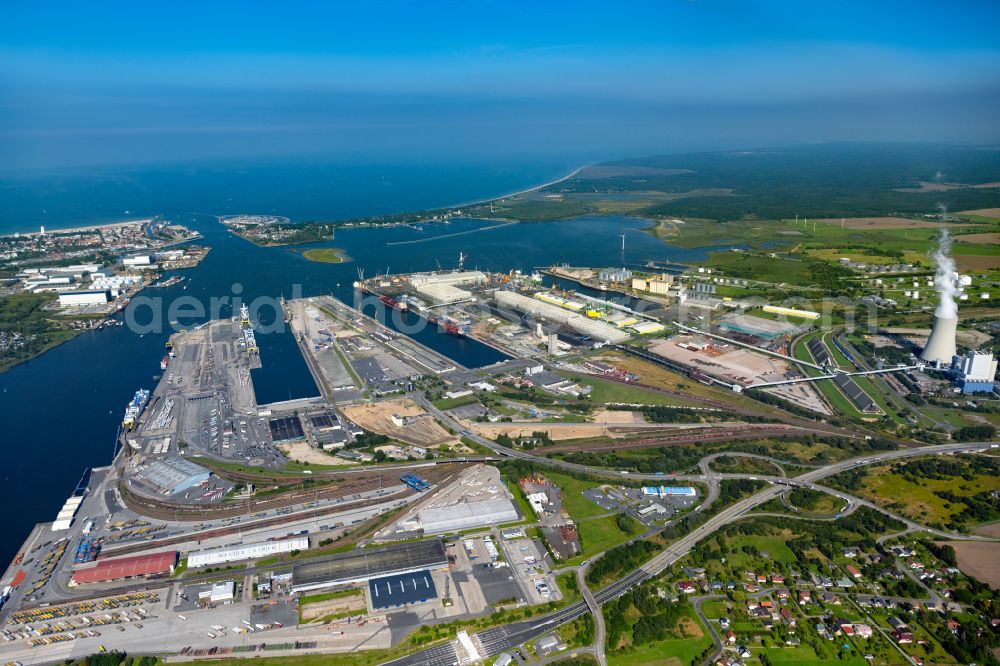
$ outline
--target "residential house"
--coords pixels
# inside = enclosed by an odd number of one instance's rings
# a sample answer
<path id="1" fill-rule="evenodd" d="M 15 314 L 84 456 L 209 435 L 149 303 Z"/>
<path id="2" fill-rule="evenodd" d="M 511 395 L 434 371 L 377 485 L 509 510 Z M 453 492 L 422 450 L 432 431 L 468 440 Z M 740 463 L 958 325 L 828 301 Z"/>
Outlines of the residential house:
<path id="1" fill-rule="evenodd" d="M 895 616 L 890 616 L 888 619 L 888 624 L 895 630 L 901 630 L 907 628 L 907 623 Z"/>
<path id="2" fill-rule="evenodd" d="M 895 631 L 892 635 L 895 641 L 899 644 L 909 644 L 913 642 L 913 634 L 909 632 L 901 631 Z"/>

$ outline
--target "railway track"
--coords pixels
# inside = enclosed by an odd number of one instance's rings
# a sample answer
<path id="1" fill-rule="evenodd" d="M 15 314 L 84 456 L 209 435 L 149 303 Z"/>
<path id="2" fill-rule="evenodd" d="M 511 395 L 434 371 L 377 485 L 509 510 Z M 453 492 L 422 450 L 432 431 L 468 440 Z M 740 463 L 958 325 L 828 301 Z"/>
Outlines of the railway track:
<path id="1" fill-rule="evenodd" d="M 367 476 L 347 476 L 343 479 L 324 477 L 305 479 L 320 483 L 314 486 L 299 488 L 273 495 L 211 505 L 207 504 L 202 506 L 165 500 L 138 493 L 121 479 L 118 484 L 118 489 L 127 507 L 141 515 L 161 520 L 182 521 L 197 521 L 229 518 L 289 507 L 314 501 L 341 498 L 360 500 L 360 493 L 401 485 L 397 474 L 378 473 Z M 462 467 L 432 467 L 422 469 L 422 474 L 436 486 Z M 383 498 L 394 494 L 385 494 Z"/>

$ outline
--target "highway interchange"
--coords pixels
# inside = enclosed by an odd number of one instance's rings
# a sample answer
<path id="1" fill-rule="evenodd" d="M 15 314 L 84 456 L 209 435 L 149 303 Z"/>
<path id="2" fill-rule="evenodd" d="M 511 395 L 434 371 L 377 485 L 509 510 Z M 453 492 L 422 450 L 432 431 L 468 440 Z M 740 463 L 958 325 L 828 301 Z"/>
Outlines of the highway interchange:
<path id="1" fill-rule="evenodd" d="M 695 511 L 705 511 L 717 497 L 719 480 L 730 478 L 755 479 L 769 482 L 765 488 L 719 511 L 641 566 L 615 582 L 593 593 L 593 599 L 599 605 L 606 603 L 656 576 L 689 553 L 696 544 L 728 524 L 748 516 L 756 508 L 777 497 L 792 487 L 803 487 L 836 494 L 852 502 L 885 511 L 876 505 L 817 484 L 821 480 L 849 469 L 920 456 L 979 451 L 991 447 L 988 441 L 901 449 L 875 453 L 842 461 L 808 471 L 796 477 L 715 473 L 710 471 L 708 463 L 722 453 L 708 457 L 701 462 L 702 474 L 677 475 L 669 478 L 709 483 L 710 493 Z M 493 657 L 541 636 L 591 611 L 585 594 L 585 599 L 540 617 L 529 620 L 487 629 L 477 634 L 476 639 L 482 648 L 479 657 Z M 460 662 L 456 642 L 450 642 L 419 651 L 387 663 L 393 666 L 453 666 Z M 502 447 L 459 426 L 459 433 L 491 448 L 501 455 L 536 460 L 545 465 L 607 475 L 610 471 L 541 458 Z M 930 529 L 893 515 L 907 525 L 908 530 L 919 529 L 952 539 L 978 539 L 983 538 Z M 423 405 L 445 421 L 451 420 L 425 401 Z M 604 664 L 602 647 L 598 646 L 594 651 L 599 661 Z M 660 475 L 630 475 L 645 479 L 663 479 Z M 595 618 L 600 636 L 602 619 L 596 612 Z"/>

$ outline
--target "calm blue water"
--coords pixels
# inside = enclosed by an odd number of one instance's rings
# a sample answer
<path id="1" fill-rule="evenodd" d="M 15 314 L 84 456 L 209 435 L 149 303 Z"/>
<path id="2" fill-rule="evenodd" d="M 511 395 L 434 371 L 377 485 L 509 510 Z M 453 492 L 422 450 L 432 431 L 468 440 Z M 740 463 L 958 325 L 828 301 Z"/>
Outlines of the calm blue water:
<path id="1" fill-rule="evenodd" d="M 200 230 L 213 250 L 198 268 L 180 272 L 188 279 L 172 288 L 146 290 L 140 296 L 155 299 L 152 308 L 135 298 L 126 315 L 145 325 L 158 313 L 165 325 L 175 320 L 183 327 L 205 322 L 207 316 L 174 317 L 166 308 L 182 297 L 209 308 L 211 299 L 238 296 L 250 304 L 258 299 L 331 294 L 351 304 L 355 296 L 352 286 L 360 267 L 368 277 L 378 272 L 405 272 L 455 266 L 460 250 L 468 255 L 466 266 L 489 270 L 531 269 L 560 262 L 582 265 L 619 265 L 652 259 L 684 262 L 703 256 L 703 251 L 670 248 L 642 231 L 643 222 L 632 218 L 596 217 L 544 224 L 523 224 L 449 238 L 433 239 L 438 235 L 478 229 L 495 223 L 459 219 L 448 225 L 425 225 L 423 232 L 408 228 L 337 230 L 335 240 L 314 245 L 344 248 L 353 260 L 342 264 L 320 264 L 303 259 L 300 248 L 260 248 L 230 234 L 213 216 L 171 212 L 170 217 Z M 0 542 L 0 562 L 12 557 L 34 522 L 51 521 L 86 467 L 105 465 L 110 459 L 123 407 L 138 387 L 153 388 L 160 373 L 159 364 L 170 329 L 140 334 L 122 326 L 84 334 L 42 356 L 0 375 L 0 419 L 3 423 L 4 464 L 0 476 L 0 506 L 18 508 L 5 514 L 5 536 Z M 263 368 L 253 374 L 254 387 L 261 403 L 316 394 L 316 388 L 291 335 L 286 331 L 258 335 Z M 477 367 L 497 361 L 503 356 L 486 345 L 427 329 L 413 336 L 421 342 L 466 366 Z M 421 205 L 440 205 L 456 198 L 471 199 L 525 186 L 552 177 L 527 170 L 518 183 L 512 175 L 500 184 L 488 181 L 460 186 L 461 196 L 450 196 L 446 177 L 436 181 L 436 200 Z M 403 208 L 413 195 L 412 188 L 403 187 L 397 201 L 393 184 L 367 191 L 372 211 Z M 349 204 L 331 194 L 331 207 L 365 214 L 357 192 L 348 192 Z M 276 197 L 266 209 L 286 214 L 303 204 Z M 71 210 L 78 205 L 53 194 L 49 209 Z M 255 321 L 268 325 L 275 319 L 273 308 L 261 307 Z M 386 245 L 392 241 L 431 239 L 410 245 Z M 626 254 L 621 257 L 621 233 L 626 234 Z M 233 312 L 228 305 L 218 311 L 224 318 Z M 77 190 L 68 186 L 64 196 L 77 197 Z M 63 226 L 77 225 L 80 220 L 71 216 Z M 399 329 L 390 316 L 389 325 Z"/>
<path id="2" fill-rule="evenodd" d="M 548 181 L 570 172 L 579 164 L 489 165 L 357 165 L 297 159 L 293 161 L 201 163 L 130 169 L 76 171 L 0 177 L 0 233 L 37 231 L 40 225 L 53 229 L 170 214 L 205 212 L 217 215 L 241 213 L 279 214 L 297 221 L 343 219 L 444 206 L 496 196 Z"/>

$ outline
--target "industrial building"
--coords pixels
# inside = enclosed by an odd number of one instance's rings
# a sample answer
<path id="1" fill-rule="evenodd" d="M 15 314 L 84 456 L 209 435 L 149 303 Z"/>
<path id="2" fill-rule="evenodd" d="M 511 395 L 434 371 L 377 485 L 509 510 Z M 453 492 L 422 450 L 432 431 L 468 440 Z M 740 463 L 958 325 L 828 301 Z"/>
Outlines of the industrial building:
<path id="1" fill-rule="evenodd" d="M 877 413 L 881 410 L 871 397 L 861 389 L 855 381 L 850 377 L 842 373 L 838 373 L 833 377 L 832 381 L 851 402 L 860 411 L 864 413 Z"/>
<path id="2" fill-rule="evenodd" d="M 668 497 L 695 497 L 698 491 L 692 487 L 676 487 L 660 486 L 658 487 L 643 487 L 642 491 L 645 496 Z"/>
<path id="3" fill-rule="evenodd" d="M 200 601 L 207 601 L 211 603 L 225 603 L 233 601 L 235 597 L 236 585 L 235 581 L 229 580 L 215 583 L 208 589 L 201 591 L 198 596 Z"/>
<path id="4" fill-rule="evenodd" d="M 629 325 L 628 324 L 627 329 L 641 335 L 647 335 L 659 333 L 665 331 L 665 326 L 659 322 L 647 321 L 644 321 Z"/>
<path id="5" fill-rule="evenodd" d="M 51 531 L 62 531 L 70 528 L 84 498 L 78 495 L 75 495 L 68 498 L 59 512 L 56 519 L 52 524 Z"/>
<path id="6" fill-rule="evenodd" d="M 633 277 L 631 283 L 632 289 L 642 291 L 663 295 L 668 294 L 673 282 L 673 277 L 667 274 L 657 278 Z"/>
<path id="7" fill-rule="evenodd" d="M 208 481 L 212 472 L 183 458 L 167 458 L 153 463 L 139 473 L 139 477 L 156 486 L 165 494 L 174 494 Z"/>
<path id="8" fill-rule="evenodd" d="M 145 576 L 153 576 L 164 575 L 172 573 L 176 564 L 178 555 L 177 551 L 158 553 L 100 561 L 94 566 L 74 571 L 71 580 L 72 585 L 91 583 L 107 582 Z"/>
<path id="9" fill-rule="evenodd" d="M 775 314 L 792 317 L 811 320 L 815 320 L 819 318 L 819 313 L 812 311 L 802 310 L 777 306 L 767 305 L 762 308 L 763 311 L 771 314 Z"/>
<path id="10" fill-rule="evenodd" d="M 631 337 L 628 333 L 597 319 L 590 318 L 559 306 L 520 294 L 507 291 L 501 291 L 496 294 L 497 306 L 508 308 L 546 319 L 552 322 L 563 324 L 577 332 L 594 340 L 609 343 L 618 343 L 626 341 Z"/>
<path id="11" fill-rule="evenodd" d="M 992 353 L 971 351 L 967 355 L 954 357 L 952 367 L 955 374 L 956 383 L 963 393 L 967 394 L 976 393 L 991 393 L 994 389 L 994 384 L 998 363 Z"/>
<path id="12" fill-rule="evenodd" d="M 126 266 L 151 266 L 154 262 L 154 256 L 150 254 L 142 254 L 123 258 L 123 264 Z"/>
<path id="13" fill-rule="evenodd" d="M 794 324 L 767 319 L 750 315 L 739 314 L 726 317 L 719 324 L 720 329 L 736 333 L 750 335 L 767 340 L 773 340 L 796 332 L 801 329 Z"/>
<path id="14" fill-rule="evenodd" d="M 274 541 L 260 542 L 199 551 L 189 554 L 188 559 L 188 568 L 195 568 L 245 560 L 253 560 L 296 550 L 307 550 L 310 544 L 307 535 Z"/>
<path id="15" fill-rule="evenodd" d="M 369 595 L 373 609 L 383 609 L 401 607 L 409 604 L 426 602 L 437 597 L 436 587 L 429 571 L 425 570 L 417 572 L 378 578 L 369 580 Z"/>
<path id="16" fill-rule="evenodd" d="M 374 578 L 412 573 L 446 567 L 448 562 L 443 543 L 437 540 L 395 544 L 382 547 L 360 549 L 333 556 L 327 561 L 297 565 L 293 569 L 293 592 L 302 592 L 355 583 L 364 583 Z"/>
<path id="17" fill-rule="evenodd" d="M 881 410 L 868 394 L 864 392 L 852 378 L 845 373 L 837 372 L 831 380 L 859 411 L 865 413 L 876 413 Z M 807 343 L 808 350 L 818 364 L 824 366 L 837 366 L 827 348 L 819 338 L 814 338 Z"/>
<path id="18" fill-rule="evenodd" d="M 510 500 L 505 498 L 499 498 L 420 510 L 417 514 L 417 518 L 425 534 L 433 534 L 458 531 L 470 528 L 512 522 L 520 519 L 516 509 Z"/>
<path id="19" fill-rule="evenodd" d="M 924 361 L 940 366 L 950 364 L 957 353 L 956 342 L 956 334 L 958 321 L 957 316 L 951 317 L 935 316 L 933 327 L 930 335 L 920 357 Z"/>
<path id="20" fill-rule="evenodd" d="M 108 290 L 81 290 L 79 291 L 70 291 L 60 293 L 58 297 L 60 306 L 70 307 L 106 304 L 112 299 Z"/>
<path id="21" fill-rule="evenodd" d="M 624 268 L 607 268 L 599 271 L 598 275 L 598 279 L 603 282 L 617 282 L 621 283 L 632 278 L 633 272 Z"/>
<path id="22" fill-rule="evenodd" d="M 439 305 L 459 303 L 474 300 L 473 295 L 467 290 L 461 289 L 456 285 L 478 285 L 486 282 L 486 275 L 478 271 L 457 271 L 448 273 L 413 275 L 410 279 L 410 283 L 417 292 Z"/>

